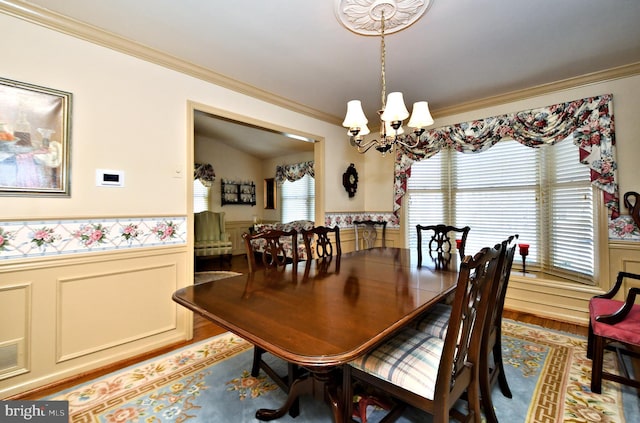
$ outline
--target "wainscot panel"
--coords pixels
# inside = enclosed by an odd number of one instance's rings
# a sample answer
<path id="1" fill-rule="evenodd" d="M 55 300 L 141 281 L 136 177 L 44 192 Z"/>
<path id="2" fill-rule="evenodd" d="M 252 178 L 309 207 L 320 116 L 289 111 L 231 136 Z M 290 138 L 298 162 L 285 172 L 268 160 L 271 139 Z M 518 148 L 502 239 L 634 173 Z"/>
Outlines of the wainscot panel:
<path id="1" fill-rule="evenodd" d="M 5 262 L 0 268 L 0 316 L 3 322 L 12 322 L 0 328 L 0 349 L 18 339 L 18 368 L 26 368 L 28 372 L 12 371 L 0 376 L 0 398 L 6 398 L 120 361 L 186 340 L 191 336 L 192 314 L 172 301 L 171 296 L 174 291 L 192 282 L 191 268 L 192 254 L 187 254 L 187 245 L 180 245 L 80 254 Z"/>

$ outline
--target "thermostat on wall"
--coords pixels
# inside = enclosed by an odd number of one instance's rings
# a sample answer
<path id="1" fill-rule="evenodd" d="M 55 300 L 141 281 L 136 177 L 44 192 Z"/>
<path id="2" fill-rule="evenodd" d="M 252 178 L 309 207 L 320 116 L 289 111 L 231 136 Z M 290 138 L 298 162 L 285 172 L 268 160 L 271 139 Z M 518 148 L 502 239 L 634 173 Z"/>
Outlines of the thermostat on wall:
<path id="1" fill-rule="evenodd" d="M 112 170 L 96 169 L 96 186 L 117 187 L 124 187 L 124 171 L 116 170 Z"/>

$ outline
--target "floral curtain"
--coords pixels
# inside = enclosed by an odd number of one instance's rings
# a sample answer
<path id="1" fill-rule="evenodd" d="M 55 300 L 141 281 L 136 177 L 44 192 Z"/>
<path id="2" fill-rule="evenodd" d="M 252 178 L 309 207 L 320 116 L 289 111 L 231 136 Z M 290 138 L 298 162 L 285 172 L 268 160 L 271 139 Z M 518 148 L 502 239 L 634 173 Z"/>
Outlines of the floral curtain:
<path id="1" fill-rule="evenodd" d="M 204 186 L 209 188 L 215 180 L 215 173 L 213 168 L 211 164 L 204 164 L 196 163 L 194 167 L 194 180 L 199 180 Z"/>
<path id="2" fill-rule="evenodd" d="M 303 177 L 307 174 L 312 177 L 315 177 L 314 166 L 314 160 L 305 162 L 294 164 L 279 166 L 276 167 L 276 172 L 275 179 L 277 184 L 282 184 L 286 180 L 290 182 L 295 182 Z"/>
<path id="3" fill-rule="evenodd" d="M 607 94 L 499 116 L 437 128 L 425 132 L 419 145 L 413 148 L 401 146 L 397 150 L 394 172 L 395 182 L 394 214 L 398 216 L 402 198 L 406 192 L 408 178 L 411 174 L 411 166 L 414 162 L 429 158 L 445 148 L 451 148 L 463 153 L 485 151 L 502 139 L 511 138 L 526 146 L 535 148 L 545 145 L 552 145 L 573 134 L 573 141 L 579 148 L 579 161 L 590 168 L 592 184 L 603 192 L 604 201 L 611 213 L 612 219 L 619 216 L 619 198 L 617 180 L 617 165 L 615 159 L 615 141 L 611 94 Z"/>

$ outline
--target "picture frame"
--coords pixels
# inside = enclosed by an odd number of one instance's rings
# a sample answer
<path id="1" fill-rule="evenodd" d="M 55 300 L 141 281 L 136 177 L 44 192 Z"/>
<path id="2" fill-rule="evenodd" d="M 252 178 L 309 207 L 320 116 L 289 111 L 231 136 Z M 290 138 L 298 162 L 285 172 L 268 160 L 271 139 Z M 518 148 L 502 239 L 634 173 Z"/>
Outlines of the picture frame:
<path id="1" fill-rule="evenodd" d="M 70 197 L 70 144 L 72 93 L 2 78 L 0 78 L 0 196 L 53 196 Z"/>

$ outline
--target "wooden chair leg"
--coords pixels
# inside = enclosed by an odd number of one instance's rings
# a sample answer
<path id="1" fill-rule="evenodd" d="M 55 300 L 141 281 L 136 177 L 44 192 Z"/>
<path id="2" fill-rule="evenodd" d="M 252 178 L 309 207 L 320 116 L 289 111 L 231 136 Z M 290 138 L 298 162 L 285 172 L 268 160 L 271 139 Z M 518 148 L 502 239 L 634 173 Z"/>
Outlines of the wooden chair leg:
<path id="1" fill-rule="evenodd" d="M 587 358 L 592 359 L 593 357 L 593 350 L 594 346 L 593 345 L 594 341 L 593 339 L 594 337 L 593 330 L 590 322 L 589 325 L 588 329 L 587 346 Z"/>
<path id="2" fill-rule="evenodd" d="M 493 406 L 491 393 L 492 389 L 492 379 L 488 363 L 480 368 L 480 395 L 481 403 L 487 423 L 499 423 Z M 494 372 L 498 370 L 495 368 Z"/>
<path id="3" fill-rule="evenodd" d="M 594 393 L 601 394 L 602 376 L 603 367 L 604 347 L 604 338 L 594 335 L 592 338 L 592 364 L 591 387 L 591 391 Z"/>
<path id="4" fill-rule="evenodd" d="M 509 387 L 506 377 L 503 365 L 502 354 L 501 338 L 501 334 L 502 333 L 498 332 L 495 344 L 493 348 L 493 355 L 495 367 L 494 371 L 498 372 L 497 376 L 500 389 L 503 395 L 507 398 L 512 398 L 512 394 Z"/>

